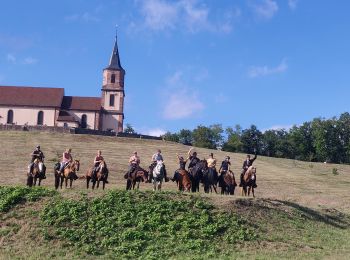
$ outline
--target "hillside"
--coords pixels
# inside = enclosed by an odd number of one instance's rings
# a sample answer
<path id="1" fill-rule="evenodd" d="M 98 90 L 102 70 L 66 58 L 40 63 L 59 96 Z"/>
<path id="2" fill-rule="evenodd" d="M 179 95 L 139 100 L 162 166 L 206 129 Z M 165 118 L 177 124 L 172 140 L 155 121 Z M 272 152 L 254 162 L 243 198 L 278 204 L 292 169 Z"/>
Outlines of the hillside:
<path id="1" fill-rule="evenodd" d="M 253 235 L 236 240 L 232 238 L 232 248 L 227 244 L 220 244 L 217 237 L 222 231 L 212 231 L 210 237 L 206 238 L 207 230 L 199 231 L 203 240 L 193 241 L 190 247 L 185 239 L 183 246 L 188 247 L 193 254 L 184 258 L 202 258 L 218 256 L 222 258 L 238 257 L 259 258 L 305 258 L 327 258 L 346 259 L 350 254 L 350 191 L 350 166 L 302 162 L 298 161 L 263 157 L 259 157 L 254 164 L 257 168 L 258 187 L 256 191 L 257 199 L 245 199 L 239 196 L 224 196 L 212 194 L 206 195 L 201 192 L 200 196 L 174 193 L 160 193 L 160 200 L 191 201 L 188 207 L 194 207 L 191 211 L 196 212 L 197 200 L 210 204 L 209 208 L 204 208 L 210 215 L 202 218 L 216 219 L 219 214 L 232 214 L 242 220 L 240 228 L 244 231 L 249 226 Z M 72 191 L 64 189 L 56 194 L 44 193 L 38 201 L 24 199 L 26 191 L 17 192 L 4 189 L 0 201 L 0 205 L 10 205 L 8 210 L 0 210 L 0 258 L 10 259 L 15 256 L 22 258 L 96 258 L 90 255 L 89 250 L 78 246 L 85 241 L 80 237 L 73 243 L 70 237 L 65 237 L 59 229 L 60 223 L 56 222 L 65 206 L 64 201 L 70 198 L 78 211 L 86 199 L 86 194 L 90 198 L 94 197 L 109 198 L 116 192 L 121 196 L 129 196 L 132 201 L 146 196 L 149 207 L 153 207 L 152 194 L 146 191 L 152 189 L 150 184 L 141 184 L 141 193 L 128 193 L 117 191 L 125 188 L 124 174 L 130 154 L 136 149 L 141 157 L 141 166 L 147 167 L 153 154 L 157 148 L 161 148 L 168 171 L 171 175 L 177 167 L 176 153 L 185 155 L 189 147 L 175 143 L 123 138 L 47 133 L 15 132 L 0 132 L 0 143 L 4 153 L 0 160 L 2 167 L 0 171 L 0 186 L 24 186 L 26 178 L 25 174 L 30 154 L 35 146 L 40 144 L 46 156 L 47 174 L 48 178 L 42 182 L 44 187 L 53 188 L 53 165 L 64 149 L 72 147 L 73 156 L 81 161 L 80 175 L 85 174 L 86 169 L 90 166 L 97 149 L 101 149 L 110 169 L 110 182 L 107 186 L 107 191 L 91 191 L 85 193 L 85 181 L 81 180 L 74 182 Z M 219 161 L 229 154 L 237 178 L 245 155 L 196 148 L 200 158 L 207 157 L 211 151 Z M 139 253 L 149 258 L 162 257 L 182 258 L 184 254 L 176 255 L 173 250 L 164 249 L 164 254 L 156 255 L 151 254 L 152 245 L 144 244 L 139 236 L 141 245 Z M 102 257 L 118 256 L 131 257 L 119 248 L 111 251 L 103 244 L 96 244 Z M 164 190 L 172 191 L 176 189 L 175 183 L 170 182 L 164 186 Z M 184 208 L 174 205 L 174 214 L 182 216 Z M 43 219 L 54 218 L 47 226 L 41 227 Z M 224 222 L 225 230 L 229 230 L 233 222 Z M 170 247 L 175 243 L 170 237 L 165 243 Z M 203 241 L 214 239 L 212 247 Z M 173 228 L 170 219 L 166 228 Z M 79 225 L 71 232 L 80 232 Z M 201 251 L 203 247 L 208 249 L 206 255 Z M 337 176 L 332 173 L 335 167 L 338 172 Z M 114 239 L 106 241 L 113 246 Z M 34 245 L 38 250 L 31 251 Z M 34 244 L 38 239 L 40 246 Z M 50 249 L 54 243 L 55 250 Z M 139 211 L 146 210 L 147 206 Z"/>

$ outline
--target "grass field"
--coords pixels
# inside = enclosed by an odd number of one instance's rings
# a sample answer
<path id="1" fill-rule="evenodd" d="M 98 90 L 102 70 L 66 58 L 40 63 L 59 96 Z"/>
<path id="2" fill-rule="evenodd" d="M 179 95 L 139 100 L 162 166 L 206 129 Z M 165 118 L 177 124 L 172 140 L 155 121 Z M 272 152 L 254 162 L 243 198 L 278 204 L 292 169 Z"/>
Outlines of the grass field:
<path id="1" fill-rule="evenodd" d="M 11 206 L 9 210 L 0 211 L 0 259 L 36 259 L 40 258 L 77 259 L 86 258 L 90 259 L 123 257 L 170 258 L 256 258 L 260 259 L 281 258 L 310 258 L 349 259 L 350 252 L 350 166 L 303 162 L 283 159 L 260 157 L 256 160 L 258 186 L 255 199 L 249 199 L 238 196 L 224 196 L 213 194 L 192 195 L 175 193 L 176 185 L 171 182 L 165 184 L 163 189 L 172 192 L 160 194 L 166 202 L 169 196 L 178 200 L 201 200 L 213 206 L 207 211 L 212 219 L 234 216 L 242 220 L 242 229 L 251 228 L 254 235 L 254 239 L 228 241 L 222 238 L 235 231 L 213 232 L 210 238 L 202 237 L 205 242 L 193 242 L 193 247 L 199 246 L 209 250 L 188 249 L 191 255 L 181 252 L 188 246 L 186 238 L 181 248 L 175 247 L 172 238 L 165 238 L 164 254 L 159 256 L 151 254 L 151 245 L 146 244 L 133 255 L 129 255 L 110 241 L 109 247 L 99 243 L 100 250 L 97 256 L 80 246 L 84 241 L 72 241 L 68 235 L 62 235 L 57 222 L 46 223 L 43 214 L 47 208 L 56 206 L 63 210 L 64 206 L 59 203 L 70 199 L 79 210 L 87 199 L 93 203 L 94 198 L 108 198 L 108 194 L 117 192 L 121 196 L 130 196 L 135 199 L 139 196 L 153 196 L 149 191 L 152 185 L 141 183 L 141 193 L 127 193 L 120 191 L 126 187 L 123 175 L 127 168 L 128 158 L 135 149 L 141 157 L 141 166 L 147 167 L 153 154 L 157 148 L 161 148 L 170 176 L 177 167 L 176 152 L 184 156 L 190 147 L 170 142 L 108 137 L 46 133 L 12 132 L 0 132 L 0 139 L 3 155 L 0 159 L 2 167 L 0 171 L 0 186 L 24 186 L 26 178 L 26 170 L 31 153 L 35 146 L 40 144 L 46 156 L 47 174 L 48 178 L 42 182 L 44 187 L 53 187 L 53 166 L 65 148 L 72 148 L 73 156 L 81 161 L 80 176 L 91 166 L 97 149 L 101 149 L 110 169 L 110 182 L 105 191 L 85 191 L 85 181 L 79 180 L 73 183 L 73 189 L 62 189 L 57 194 L 43 195 L 40 200 L 21 199 L 22 193 L 15 193 L 15 200 L 4 190 L 4 201 Z M 207 158 L 211 151 L 220 162 L 226 155 L 230 155 L 233 167 L 237 178 L 245 155 L 196 148 L 200 158 Z M 174 215 L 183 216 L 183 208 L 174 206 Z M 61 211 L 57 209 L 56 215 L 49 215 L 54 219 L 60 218 Z M 224 221 L 227 231 L 232 223 Z M 170 220 L 168 228 L 173 228 Z M 338 174 L 333 174 L 335 168 Z"/>

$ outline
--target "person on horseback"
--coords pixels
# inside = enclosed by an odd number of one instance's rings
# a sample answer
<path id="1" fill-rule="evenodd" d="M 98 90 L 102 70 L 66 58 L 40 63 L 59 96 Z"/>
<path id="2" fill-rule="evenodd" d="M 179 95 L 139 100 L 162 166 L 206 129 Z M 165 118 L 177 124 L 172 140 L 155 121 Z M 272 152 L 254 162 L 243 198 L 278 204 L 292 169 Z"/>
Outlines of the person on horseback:
<path id="1" fill-rule="evenodd" d="M 179 169 L 177 169 L 174 173 L 173 179 L 172 177 L 171 179 L 173 182 L 178 180 L 178 176 L 179 172 L 177 171 L 181 170 L 185 170 L 185 166 L 187 161 L 188 161 L 189 157 L 185 160 L 183 156 L 179 156 L 178 152 L 176 155 L 177 155 L 179 165 Z"/>
<path id="2" fill-rule="evenodd" d="M 219 177 L 219 188 L 221 185 L 222 180 L 223 182 L 223 177 L 226 173 L 230 172 L 230 165 L 231 167 L 230 157 L 228 156 L 226 156 L 224 162 L 223 160 L 219 169 L 220 176 Z"/>
<path id="3" fill-rule="evenodd" d="M 63 173 L 63 172 L 65 168 L 69 163 L 73 162 L 73 159 L 71 153 L 72 149 L 70 148 L 68 149 L 64 152 L 63 153 L 60 167 L 59 172 L 62 173 Z M 77 177 L 75 174 L 74 179 L 78 179 L 78 175 Z"/>
<path id="4" fill-rule="evenodd" d="M 136 170 L 135 169 L 139 166 L 140 162 L 140 158 L 137 153 L 138 152 L 134 151 L 132 156 L 130 157 L 129 162 L 129 167 L 128 171 L 125 176 L 126 178 L 126 179 L 132 176 L 129 175 Z"/>
<path id="5" fill-rule="evenodd" d="M 158 161 L 160 161 L 164 162 L 163 157 L 161 153 L 161 151 L 159 148 L 155 154 L 153 154 L 152 158 L 152 162 L 150 168 L 151 169 L 152 169 L 150 173 L 150 177 L 148 178 L 150 178 L 149 183 L 152 178 L 152 172 L 154 168 L 157 164 Z M 168 182 L 169 180 L 167 177 L 167 172 L 165 168 L 165 164 L 163 162 L 164 172 L 164 176 L 165 182 Z"/>
<path id="6" fill-rule="evenodd" d="M 243 163 L 242 170 L 240 178 L 240 183 L 239 187 L 243 187 L 243 177 L 245 173 L 250 166 L 252 166 L 253 163 L 256 159 L 257 157 L 257 153 L 255 149 L 255 154 L 253 158 L 251 160 L 251 156 L 248 154 L 245 161 Z M 253 188 L 255 188 L 257 187 L 256 182 L 256 178 L 254 178 L 254 181 Z"/>
<path id="7" fill-rule="evenodd" d="M 192 153 L 193 148 L 191 148 L 188 152 L 188 159 L 189 161 L 188 170 L 190 173 L 192 169 L 200 160 L 197 156 L 197 152 L 194 152 Z"/>
<path id="8" fill-rule="evenodd" d="M 208 159 L 207 158 L 208 168 L 210 168 L 217 170 L 216 169 L 216 160 L 213 155 L 213 153 L 210 153 L 210 155 Z"/>
<path id="9" fill-rule="evenodd" d="M 31 174 L 33 170 L 34 165 L 36 160 L 43 163 L 45 157 L 42 151 L 41 150 L 39 144 L 33 152 L 32 151 L 31 157 L 31 161 L 28 167 L 28 173 Z M 44 170 L 43 173 L 43 179 L 46 179 L 45 172 Z"/>
<path id="10" fill-rule="evenodd" d="M 100 169 L 100 165 L 103 160 L 104 162 L 104 159 L 101 154 L 102 154 L 101 150 L 99 150 L 98 149 L 97 154 L 94 159 L 94 163 L 93 176 L 96 176 L 97 173 Z M 108 175 L 108 171 L 106 171 L 106 175 L 105 173 L 106 178 L 105 182 L 108 183 L 110 182 L 107 181 Z"/>

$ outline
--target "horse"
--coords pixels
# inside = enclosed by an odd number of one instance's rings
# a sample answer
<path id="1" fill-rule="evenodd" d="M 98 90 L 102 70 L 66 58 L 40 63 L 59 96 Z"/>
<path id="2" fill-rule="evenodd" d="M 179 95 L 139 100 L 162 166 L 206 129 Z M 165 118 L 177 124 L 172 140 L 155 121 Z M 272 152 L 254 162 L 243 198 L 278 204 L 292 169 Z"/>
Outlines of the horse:
<path id="1" fill-rule="evenodd" d="M 134 171 L 129 174 L 126 174 L 127 180 L 126 190 L 127 190 L 135 189 L 135 185 L 137 190 L 139 189 L 140 182 L 147 182 L 148 178 L 148 171 L 145 170 L 139 166 L 137 166 Z M 136 185 L 137 182 L 137 187 Z"/>
<path id="2" fill-rule="evenodd" d="M 72 188 L 72 183 L 75 178 L 76 180 L 76 172 L 79 171 L 80 165 L 80 164 L 79 160 L 75 160 L 73 161 L 68 163 L 68 165 L 66 165 L 62 174 L 59 170 L 59 167 L 60 163 L 57 163 L 54 168 L 55 172 L 55 187 L 57 190 L 59 186 L 60 186 L 62 190 L 63 182 L 65 179 L 65 186 L 67 189 L 68 183 L 68 178 L 70 181 L 70 188 Z"/>
<path id="3" fill-rule="evenodd" d="M 203 173 L 207 171 L 208 168 L 206 160 L 201 160 L 189 171 L 191 178 L 192 184 L 191 188 L 192 192 L 199 192 L 199 189 L 200 183 L 203 177 Z"/>
<path id="4" fill-rule="evenodd" d="M 254 189 L 254 181 L 256 177 L 256 167 L 252 166 L 250 166 L 246 171 L 244 174 L 243 179 L 241 193 L 242 196 L 250 196 L 250 191 L 252 191 L 253 198 L 254 196 L 255 198 Z M 247 192 L 247 188 L 248 186 L 248 190 Z"/>
<path id="5" fill-rule="evenodd" d="M 178 181 L 177 179 L 179 191 L 187 191 L 189 192 L 191 188 L 191 179 L 189 174 L 188 171 L 187 171 L 183 169 L 179 169 L 178 172 Z"/>
<path id="6" fill-rule="evenodd" d="M 219 181 L 219 183 L 221 187 L 221 194 L 224 195 L 224 194 L 229 195 L 234 195 L 235 188 L 237 185 L 234 177 L 234 173 L 231 171 L 223 171 L 220 176 Z"/>
<path id="7" fill-rule="evenodd" d="M 38 186 L 42 185 L 41 184 L 41 180 L 44 179 L 45 171 L 46 173 L 46 168 L 44 164 L 41 160 L 37 159 L 35 159 L 34 162 L 33 169 L 31 173 L 28 173 L 27 180 L 27 186 L 31 187 L 36 185 L 38 179 Z"/>
<path id="8" fill-rule="evenodd" d="M 216 190 L 218 179 L 218 175 L 215 168 L 210 168 L 209 166 L 208 170 L 203 173 L 203 179 L 204 189 L 205 193 L 209 193 L 209 191 L 212 192 L 213 188 L 216 194 L 217 192 L 217 188 Z"/>
<path id="9" fill-rule="evenodd" d="M 101 180 L 103 183 L 103 187 L 102 185 L 103 190 L 104 190 L 106 182 L 106 176 L 108 172 L 108 169 L 106 164 L 104 160 L 103 159 L 100 163 L 99 168 L 97 173 L 93 174 L 94 170 L 94 167 L 87 170 L 85 177 L 86 179 L 87 185 L 87 189 L 89 189 L 89 184 L 91 180 L 92 182 L 92 189 L 94 189 L 97 182 L 97 184 L 96 188 L 99 188 L 99 184 Z"/>
<path id="10" fill-rule="evenodd" d="M 154 168 L 152 173 L 153 191 L 157 191 L 156 190 L 160 191 L 161 189 L 163 179 L 165 176 L 165 169 L 163 161 L 157 161 L 157 165 Z"/>

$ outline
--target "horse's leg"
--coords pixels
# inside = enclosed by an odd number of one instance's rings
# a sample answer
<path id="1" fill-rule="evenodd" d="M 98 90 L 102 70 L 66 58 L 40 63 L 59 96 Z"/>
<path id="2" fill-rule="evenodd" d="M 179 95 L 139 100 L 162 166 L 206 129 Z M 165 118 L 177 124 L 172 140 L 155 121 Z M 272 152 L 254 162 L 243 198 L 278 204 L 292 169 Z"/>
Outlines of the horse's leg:
<path id="1" fill-rule="evenodd" d="M 61 181 L 60 186 L 62 190 L 63 187 L 64 177 L 62 175 L 61 177 Z"/>
<path id="2" fill-rule="evenodd" d="M 251 186 L 249 186 L 248 189 L 248 198 L 250 196 L 251 188 Z"/>
<path id="3" fill-rule="evenodd" d="M 103 191 L 105 189 L 105 185 L 106 183 L 104 178 L 103 180 L 103 187 L 102 185 Z"/>
<path id="4" fill-rule="evenodd" d="M 161 191 L 162 182 L 159 182 L 158 185 L 158 190 Z"/>
<path id="5" fill-rule="evenodd" d="M 72 188 L 73 179 L 71 177 L 70 180 L 70 188 Z"/>
<path id="6" fill-rule="evenodd" d="M 254 188 L 255 187 L 252 187 L 252 194 L 255 199 Z"/>
<path id="7" fill-rule="evenodd" d="M 217 195 L 217 192 L 216 185 L 213 185 L 214 190 Z"/>
<path id="8" fill-rule="evenodd" d="M 35 176 L 33 179 L 33 185 L 35 188 L 37 179 Z"/>
<path id="9" fill-rule="evenodd" d="M 38 186 L 41 186 L 41 180 L 43 179 L 39 178 Z"/>
<path id="10" fill-rule="evenodd" d="M 99 188 L 100 180 L 100 179 L 97 180 L 97 184 L 96 188 L 98 189 Z"/>
<path id="11" fill-rule="evenodd" d="M 89 189 L 90 178 L 88 175 L 86 178 L 86 188 Z"/>

